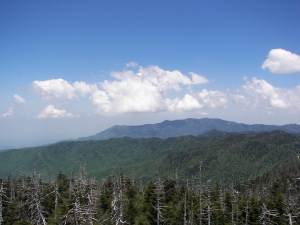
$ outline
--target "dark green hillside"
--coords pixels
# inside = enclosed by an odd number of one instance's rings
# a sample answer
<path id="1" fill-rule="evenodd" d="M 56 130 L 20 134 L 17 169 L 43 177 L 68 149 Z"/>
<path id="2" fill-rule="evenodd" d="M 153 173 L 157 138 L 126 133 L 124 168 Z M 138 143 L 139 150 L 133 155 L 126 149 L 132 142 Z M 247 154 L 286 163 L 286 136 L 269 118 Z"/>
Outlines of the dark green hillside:
<path id="1" fill-rule="evenodd" d="M 135 173 L 135 177 L 150 180 L 155 176 L 155 171 L 158 167 L 164 177 L 169 173 L 173 174 L 177 171 L 180 179 L 191 177 L 198 172 L 199 162 L 203 160 L 203 180 L 211 179 L 217 183 L 220 179 L 228 185 L 232 182 L 238 183 L 249 178 L 253 179 L 261 175 L 278 167 L 295 162 L 300 151 L 300 137 L 280 131 L 264 133 L 256 134 L 224 134 L 213 138 L 186 136 L 164 139 L 153 138 L 145 139 L 141 138 L 137 139 L 130 138 L 112 139 L 100 141 L 64 142 L 43 147 L 12 150 L 0 153 L 1 162 L 0 167 L 0 177 L 4 177 L 8 174 L 15 176 L 19 175 L 21 170 L 29 174 L 33 165 L 35 165 L 36 171 L 42 173 L 43 177 L 47 177 L 50 172 L 56 174 L 60 171 L 70 175 L 71 170 L 79 167 L 81 162 L 85 164 L 89 175 L 101 180 L 111 173 L 112 168 L 118 169 L 120 164 L 125 174 Z"/>
<path id="2" fill-rule="evenodd" d="M 181 177 L 193 175 L 198 172 L 199 165 L 199 161 L 203 161 L 203 180 L 212 179 L 213 183 L 221 180 L 228 185 L 232 182 L 236 184 L 249 178 L 253 179 L 267 172 L 283 166 L 292 164 L 297 161 L 297 156 L 300 152 L 300 139 L 296 136 L 288 134 L 282 131 L 274 131 L 274 132 L 258 134 L 228 134 L 208 140 L 197 146 L 192 146 L 188 149 L 183 151 L 169 151 L 166 160 L 161 164 L 165 171 L 169 168 L 181 168 L 180 173 Z"/>
<path id="3" fill-rule="evenodd" d="M 296 124 L 290 124 L 282 126 L 257 124 L 251 125 L 227 121 L 219 119 L 214 119 L 204 118 L 202 119 L 190 119 L 169 121 L 167 120 L 160 123 L 154 124 L 149 124 L 137 126 L 115 126 L 108 129 L 95 135 L 81 138 L 77 139 L 78 141 L 95 140 L 105 140 L 111 138 L 131 137 L 134 138 L 146 138 L 157 137 L 163 139 L 171 137 L 177 137 L 181 136 L 190 135 L 196 136 L 208 132 L 212 130 L 218 130 L 222 132 L 229 132 L 233 133 L 242 132 L 268 132 L 276 130 L 282 130 L 289 133 L 296 133 L 300 134 L 300 126 Z"/>

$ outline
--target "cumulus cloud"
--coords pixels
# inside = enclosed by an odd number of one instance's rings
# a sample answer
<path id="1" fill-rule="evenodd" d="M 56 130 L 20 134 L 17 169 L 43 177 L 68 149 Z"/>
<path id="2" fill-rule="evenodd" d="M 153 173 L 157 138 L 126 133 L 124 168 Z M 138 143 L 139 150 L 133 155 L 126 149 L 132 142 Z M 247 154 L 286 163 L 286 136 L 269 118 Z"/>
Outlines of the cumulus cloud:
<path id="1" fill-rule="evenodd" d="M 101 111 L 102 107 L 105 107 L 106 112 L 124 113 L 125 112 L 153 112 L 162 110 L 163 106 L 163 98 L 158 87 L 153 84 L 147 80 L 145 80 L 141 77 L 127 77 L 127 72 L 121 81 L 103 82 L 101 86 L 103 90 L 99 95 L 101 100 L 97 101 L 100 111 Z M 93 95 L 93 102 L 96 103 L 95 99 Z"/>
<path id="2" fill-rule="evenodd" d="M 97 108 L 98 112 L 109 113 L 111 111 L 111 107 L 109 98 L 107 94 L 103 91 L 97 89 L 91 94 L 90 99 L 92 100 L 93 104 L 97 106 Z"/>
<path id="3" fill-rule="evenodd" d="M 49 105 L 45 107 L 37 117 L 40 118 L 61 118 L 74 117 L 73 114 L 65 112 L 67 111 L 63 109 L 56 109 L 53 105 Z"/>
<path id="4" fill-rule="evenodd" d="M 16 93 L 14 96 L 14 102 L 18 104 L 21 104 L 22 105 L 26 103 L 26 100 L 18 95 Z"/>
<path id="5" fill-rule="evenodd" d="M 192 75 L 192 79 L 191 79 L 177 70 L 171 71 L 164 70 L 160 68 L 157 66 L 150 66 L 145 68 L 141 67 L 140 66 L 139 72 L 143 77 L 143 78 L 147 80 L 153 84 L 158 86 L 159 88 L 164 90 L 171 89 L 180 90 L 180 85 L 191 85 L 207 83 L 208 81 L 206 78 L 191 72 L 189 73 Z"/>
<path id="6" fill-rule="evenodd" d="M 92 103 L 96 106 L 98 113 L 110 114 L 117 113 L 142 112 L 154 112 L 165 111 L 173 109 L 180 110 L 194 110 L 202 107 L 198 100 L 190 95 L 186 95 L 181 99 L 175 98 L 173 101 L 167 98 L 168 90 L 174 90 L 180 92 L 183 85 L 196 85 L 208 83 L 210 81 L 204 77 L 192 72 L 189 73 L 190 77 L 177 70 L 170 71 L 161 69 L 157 66 L 149 66 L 147 67 L 139 67 L 138 71 L 126 70 L 119 72 L 111 72 L 111 76 L 115 79 L 112 81 L 105 81 L 98 84 L 89 85 L 84 82 L 76 82 L 72 84 L 62 79 L 57 79 L 42 81 L 34 81 L 32 84 L 32 89 L 41 96 L 43 100 L 62 99 L 71 100 L 75 98 L 88 96 Z M 135 67 L 139 65 L 134 62 L 130 62 L 125 66 L 130 67 Z M 47 110 L 54 110 L 50 106 Z M 43 112 L 40 117 L 45 115 Z"/>
<path id="7" fill-rule="evenodd" d="M 226 97 L 226 94 L 220 91 L 208 91 L 207 89 L 203 89 L 202 91 L 198 93 L 198 97 L 207 105 L 210 107 L 214 108 L 222 106 L 227 106 L 225 105 L 229 102 L 228 101 Z"/>
<path id="8" fill-rule="evenodd" d="M 191 72 L 192 79 L 177 70 L 171 71 L 164 70 L 156 66 L 149 66 L 148 68 L 140 67 L 137 74 L 130 70 L 126 70 L 121 72 L 112 72 L 111 74 L 116 80 L 110 82 L 107 81 L 100 83 L 101 89 L 92 93 L 91 97 L 92 101 L 97 107 L 99 113 L 115 113 L 138 112 L 154 112 L 172 110 L 176 109 L 179 110 L 193 110 L 201 108 L 199 102 L 190 95 L 185 95 L 183 99 L 179 99 L 171 100 L 166 98 L 166 92 L 171 89 L 178 91 L 180 91 L 182 85 L 193 85 L 206 83 L 209 81 L 204 77 Z"/>
<path id="9" fill-rule="evenodd" d="M 178 99 L 178 98 L 173 100 L 169 99 L 166 100 L 166 103 L 170 111 L 193 111 L 201 109 L 203 107 L 196 98 L 186 93 L 183 99 Z"/>
<path id="10" fill-rule="evenodd" d="M 273 73 L 285 74 L 286 73 L 293 73 L 300 72 L 300 56 L 296 54 L 290 52 L 283 49 L 272 49 L 269 53 L 267 58 L 262 65 L 262 69 L 270 68 L 268 69 Z"/>
<path id="11" fill-rule="evenodd" d="M 41 96 L 44 100 L 59 99 L 66 99 L 70 100 L 76 97 L 76 95 L 74 92 L 74 88 L 71 84 L 64 80 L 60 78 L 61 79 L 56 79 L 41 81 L 34 81 L 32 84 L 32 89 Z"/>
<path id="12" fill-rule="evenodd" d="M 60 78 L 59 79 L 55 79 L 42 81 L 34 81 L 32 84 L 32 89 L 38 94 L 45 100 L 60 99 L 64 99 L 71 100 L 78 97 L 77 95 L 78 93 L 83 97 L 87 95 L 92 93 L 93 91 L 97 90 L 97 85 L 95 84 L 91 85 L 84 82 L 79 82 L 77 81 L 72 84 L 67 81 Z"/>
<path id="13" fill-rule="evenodd" d="M 297 87 L 293 89 L 289 89 L 279 88 L 273 86 L 266 81 L 262 79 L 260 80 L 255 77 L 250 81 L 247 81 L 245 85 L 243 85 L 243 89 L 250 95 L 254 97 L 253 102 L 255 104 L 261 100 L 259 99 L 263 99 L 266 103 L 267 102 L 269 107 L 276 108 L 286 109 L 288 108 L 298 110 L 300 110 L 300 86 L 297 86 Z"/>
<path id="14" fill-rule="evenodd" d="M 95 90 L 97 90 L 97 86 L 96 84 L 92 85 L 87 84 L 84 82 L 77 82 L 73 83 L 73 89 L 74 87 L 73 91 L 75 91 L 79 92 L 81 96 L 86 96 L 86 95 L 91 93 Z"/>
<path id="15" fill-rule="evenodd" d="M 1 117 L 6 117 L 14 115 L 13 114 L 13 109 L 14 108 L 10 107 L 9 111 L 1 115 L 0 116 Z"/>

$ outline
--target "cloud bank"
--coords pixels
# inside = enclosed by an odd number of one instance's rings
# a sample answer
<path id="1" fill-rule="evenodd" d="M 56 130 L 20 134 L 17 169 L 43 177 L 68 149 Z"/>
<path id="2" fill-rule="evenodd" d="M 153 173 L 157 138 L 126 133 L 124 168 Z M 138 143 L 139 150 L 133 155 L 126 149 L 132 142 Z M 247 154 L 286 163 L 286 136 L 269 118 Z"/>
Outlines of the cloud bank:
<path id="1" fill-rule="evenodd" d="M 187 76 L 177 70 L 170 71 L 164 70 L 157 66 L 139 67 L 137 63 L 129 62 L 123 71 L 116 71 L 109 73 L 113 79 L 93 84 L 89 84 L 81 81 L 71 83 L 63 79 L 56 79 L 41 81 L 34 81 L 32 84 L 32 90 L 46 102 L 61 100 L 75 101 L 77 102 L 82 98 L 90 102 L 91 106 L 94 106 L 95 114 L 112 115 L 127 113 L 136 113 L 179 112 L 197 112 L 201 114 L 206 114 L 205 111 L 220 108 L 226 109 L 233 104 L 240 104 L 243 108 L 248 107 L 255 109 L 262 108 L 267 109 L 270 114 L 272 109 L 287 109 L 291 112 L 295 113 L 300 111 L 300 86 L 290 89 L 275 87 L 265 80 L 254 77 L 250 81 L 245 77 L 245 83 L 239 87 L 239 93 L 230 93 L 230 91 L 210 90 L 204 86 L 210 82 L 206 77 L 190 72 Z M 58 118 L 73 117 L 75 116 L 63 109 L 56 109 L 52 104 L 50 104 L 41 111 L 37 118 Z M 15 94 L 15 101 L 24 104 L 26 100 Z M 137 68 L 135 72 L 127 67 L 132 67 Z M 192 87 L 196 87 L 198 91 L 194 91 Z M 272 53 L 269 59 L 274 58 Z"/>
<path id="2" fill-rule="evenodd" d="M 148 67 L 140 67 L 136 73 L 131 70 L 125 70 L 121 72 L 111 72 L 111 76 L 116 80 L 111 81 L 106 80 L 97 84 L 87 84 L 84 82 L 75 82 L 72 84 L 65 80 L 61 79 L 56 79 L 41 81 L 34 81 L 32 84 L 32 90 L 40 96 L 45 101 L 50 101 L 54 99 L 71 100 L 78 98 L 80 96 L 84 97 L 88 95 L 90 100 L 96 107 L 97 112 L 101 114 L 133 113 L 144 112 L 154 112 L 180 110 L 185 111 L 199 109 L 203 107 L 195 97 L 186 93 L 182 99 L 177 98 L 171 99 L 167 97 L 167 92 L 172 89 L 180 93 L 182 86 L 193 85 L 199 85 L 209 83 L 208 79 L 202 76 L 192 72 L 189 73 L 190 77 L 177 70 L 171 71 L 164 70 L 156 66 L 150 66 Z M 49 117 L 58 118 L 60 114 L 50 105 L 37 117 L 42 118 Z M 132 62 L 125 66 L 138 66 Z M 197 97 L 201 99 L 202 96 Z"/>
<path id="3" fill-rule="evenodd" d="M 266 69 L 267 68 L 273 73 L 283 74 L 300 72 L 300 56 L 296 54 L 290 52 L 283 49 L 272 49 L 269 53 L 267 58 L 262 65 L 262 69 Z"/>

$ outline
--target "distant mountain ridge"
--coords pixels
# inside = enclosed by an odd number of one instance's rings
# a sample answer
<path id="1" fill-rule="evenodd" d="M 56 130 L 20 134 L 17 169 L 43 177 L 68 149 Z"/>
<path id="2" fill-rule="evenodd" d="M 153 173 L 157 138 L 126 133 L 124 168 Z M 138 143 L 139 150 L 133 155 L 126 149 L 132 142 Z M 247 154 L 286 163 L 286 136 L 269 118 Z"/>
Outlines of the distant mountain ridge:
<path id="1" fill-rule="evenodd" d="M 276 130 L 281 130 L 287 132 L 287 133 L 300 134 L 300 125 L 294 124 L 289 124 L 280 126 L 274 125 L 269 125 L 257 124 L 251 125 L 240 123 L 232 122 L 224 120 L 218 119 L 208 119 L 210 118 L 196 119 L 189 118 L 182 120 L 176 120 L 172 121 L 166 120 L 160 123 L 154 124 L 148 124 L 136 126 L 124 126 L 117 125 L 103 131 L 95 135 L 87 137 L 78 138 L 76 141 L 99 140 L 104 140 L 112 138 L 120 138 L 124 137 L 139 138 L 150 138 L 155 137 L 163 139 L 166 139 L 170 137 L 176 137 L 190 135 L 197 136 L 208 132 L 212 130 L 217 130 L 221 132 L 229 132 L 233 133 L 242 132 L 268 132 Z"/>

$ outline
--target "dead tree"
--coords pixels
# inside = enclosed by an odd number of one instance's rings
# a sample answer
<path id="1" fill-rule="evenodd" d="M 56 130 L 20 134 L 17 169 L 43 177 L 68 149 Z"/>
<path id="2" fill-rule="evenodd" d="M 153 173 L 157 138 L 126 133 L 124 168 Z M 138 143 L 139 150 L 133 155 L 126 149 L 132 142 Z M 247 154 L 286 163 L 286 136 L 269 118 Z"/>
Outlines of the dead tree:
<path id="1" fill-rule="evenodd" d="M 3 223 L 2 210 L 3 209 L 2 202 L 3 197 L 4 193 L 3 186 L 3 181 L 0 181 L 1 182 L 0 185 L 0 225 Z"/>
<path id="2" fill-rule="evenodd" d="M 203 193 L 202 188 L 202 166 L 203 162 L 201 161 L 200 160 L 199 166 L 199 170 L 196 178 L 198 181 L 198 187 L 199 203 L 199 225 L 202 225 L 203 207 L 202 204 L 203 203 L 202 196 Z"/>
<path id="3" fill-rule="evenodd" d="M 89 186 L 89 188 L 87 196 L 87 213 L 86 211 L 87 217 L 87 221 L 89 225 L 92 225 L 94 221 L 97 222 L 99 222 L 99 220 L 95 218 L 96 212 L 96 204 L 98 197 L 98 192 L 96 188 L 96 183 L 95 179 L 90 179 Z"/>
<path id="4" fill-rule="evenodd" d="M 84 211 L 81 204 L 80 199 L 81 195 L 80 197 L 79 181 L 75 178 L 74 173 L 74 171 L 72 170 L 70 182 L 70 190 L 72 198 L 71 208 L 63 218 L 63 223 L 61 224 L 66 224 L 71 221 L 73 220 L 75 225 L 79 225 L 80 223 L 80 221 L 85 221 L 83 214 L 84 214 Z"/>
<path id="5" fill-rule="evenodd" d="M 187 191 L 185 191 L 184 196 L 184 216 L 183 220 L 184 218 L 184 223 L 182 224 L 187 225 Z M 186 187 L 188 190 L 188 180 L 186 180 Z"/>
<path id="6" fill-rule="evenodd" d="M 95 216 L 97 214 L 96 205 L 97 197 L 96 182 L 94 178 L 88 181 L 86 172 L 83 166 L 81 166 L 80 171 L 79 178 L 75 177 L 74 171 L 71 172 L 70 187 L 70 194 L 72 198 L 72 202 L 70 206 L 70 209 L 65 215 L 62 219 L 62 224 L 66 224 L 71 223 L 77 225 L 82 224 L 87 224 L 91 225 L 95 222 L 100 222 Z M 58 196 L 56 193 L 56 197 L 55 201 L 57 201 Z M 55 193 L 56 191 L 52 192 Z"/>
<path id="7" fill-rule="evenodd" d="M 271 222 L 271 217 L 277 217 L 278 215 L 277 210 L 271 210 L 267 209 L 266 205 L 264 204 L 266 203 L 263 203 L 262 210 L 262 215 L 260 217 L 260 222 L 262 225 L 266 225 L 273 224 L 272 220 Z"/>
<path id="8" fill-rule="evenodd" d="M 82 162 L 80 168 L 79 184 L 80 191 L 83 192 L 86 190 L 87 182 L 87 173 L 85 167 L 85 166 Z"/>
<path id="9" fill-rule="evenodd" d="M 21 170 L 20 176 L 17 183 L 17 196 L 19 196 L 20 201 L 19 199 L 18 210 L 19 210 L 18 217 L 20 219 L 28 219 L 27 207 L 26 207 L 25 203 L 28 191 L 29 191 L 29 186 L 27 183 L 26 177 L 24 172 L 22 171 Z"/>
<path id="10" fill-rule="evenodd" d="M 234 224 L 238 225 L 239 218 L 238 217 L 238 207 L 239 193 L 238 191 L 234 189 L 233 184 L 231 187 L 231 195 L 232 197 L 231 202 L 232 206 L 231 219 L 232 224 Z M 236 216 L 236 221 L 234 221 L 234 213 Z M 234 212 L 235 210 L 234 210 L 236 207 L 236 213 Z"/>
<path id="11" fill-rule="evenodd" d="M 158 170 L 156 171 L 157 175 L 157 181 L 155 182 L 156 190 L 156 202 L 157 220 L 157 225 L 159 225 L 161 220 L 163 220 L 164 219 L 162 214 L 163 210 L 165 207 L 163 205 L 163 195 L 164 189 L 162 181 L 160 175 L 159 171 Z"/>
<path id="12" fill-rule="evenodd" d="M 249 214 L 250 208 L 250 199 L 253 193 L 252 194 L 252 189 L 251 187 L 252 185 L 249 179 L 242 185 L 245 187 L 246 203 L 244 210 L 245 210 L 245 225 L 248 225 Z"/>
<path id="13" fill-rule="evenodd" d="M 226 215 L 226 208 L 224 200 L 224 194 L 222 184 L 220 180 L 219 193 L 219 195 L 220 205 L 223 217 L 224 222 L 225 221 Z"/>
<path id="14" fill-rule="evenodd" d="M 299 188 L 297 184 L 299 182 L 300 178 L 297 178 L 290 181 L 289 179 L 287 182 L 287 186 L 286 205 L 286 213 L 284 214 L 287 218 L 288 220 L 288 224 L 291 225 L 296 224 L 295 218 L 297 218 L 300 214 L 299 207 L 297 207 L 297 201 L 300 195 L 299 194 L 298 190 Z"/>
<path id="15" fill-rule="evenodd" d="M 194 214 L 193 210 L 194 206 L 193 191 L 193 185 L 194 187 L 193 179 L 191 180 L 191 184 L 188 189 L 189 190 L 191 190 L 190 206 L 189 219 L 189 224 L 192 225 L 193 225 L 194 221 Z"/>
<path id="16" fill-rule="evenodd" d="M 123 215 L 124 205 L 123 194 L 125 189 L 125 185 L 123 181 L 123 179 L 121 173 L 120 174 L 120 175 L 113 184 L 113 199 L 111 204 L 112 208 L 111 216 L 111 220 L 113 220 L 115 224 L 116 225 L 126 224 L 127 222 L 124 220 Z"/>
<path id="17" fill-rule="evenodd" d="M 22 186 L 21 195 L 21 204 L 20 206 L 21 210 L 20 214 L 23 214 L 24 217 L 29 219 L 33 225 L 46 225 L 45 213 L 43 210 L 42 202 L 44 198 L 43 197 L 42 192 L 43 186 L 40 179 L 37 179 L 37 176 L 35 171 L 35 167 L 33 165 L 32 175 L 33 176 L 28 178 L 26 182 L 24 174 L 21 177 Z"/>
<path id="18" fill-rule="evenodd" d="M 213 197 L 211 194 L 211 180 L 208 180 L 206 186 L 206 191 L 207 193 L 206 198 L 207 210 L 206 215 L 207 213 L 207 224 L 210 225 L 211 225 L 212 221 L 211 214 L 212 216 L 212 206 L 211 201 Z"/>
<path id="19" fill-rule="evenodd" d="M 55 195 L 55 199 L 53 203 L 54 203 L 54 219 L 57 219 L 56 213 L 58 205 L 58 201 L 60 193 L 59 195 L 59 189 L 57 183 L 55 182 L 54 190 L 46 195 L 47 196 L 53 194 Z"/>
<path id="20" fill-rule="evenodd" d="M 263 202 L 262 209 L 262 213 L 259 219 L 260 219 L 260 224 L 265 225 L 274 224 L 271 219 L 273 217 L 277 217 L 278 215 L 278 214 L 277 210 L 272 210 L 267 208 L 266 204 L 266 200 L 267 194 L 268 193 L 266 188 L 263 188 L 262 196 Z"/>
<path id="21" fill-rule="evenodd" d="M 10 203 L 8 196 L 5 195 L 5 193 L 3 185 L 4 181 L 0 179 L 0 225 L 4 222 L 3 217 L 3 202 L 6 203 Z M 6 200 L 3 199 L 5 198 Z"/>

